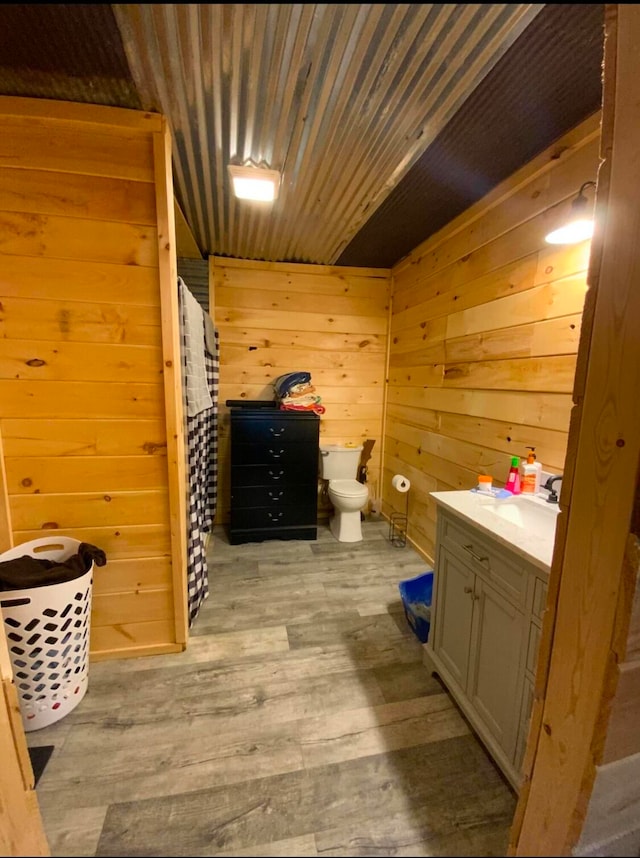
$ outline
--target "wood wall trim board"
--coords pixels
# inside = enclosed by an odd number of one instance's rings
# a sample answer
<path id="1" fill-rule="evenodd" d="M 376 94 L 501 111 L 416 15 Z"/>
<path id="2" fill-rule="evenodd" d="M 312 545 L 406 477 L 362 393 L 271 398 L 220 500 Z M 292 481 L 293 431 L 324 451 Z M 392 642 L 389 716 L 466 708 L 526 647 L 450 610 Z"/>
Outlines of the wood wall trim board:
<path id="1" fill-rule="evenodd" d="M 548 218 L 541 215 L 534 220 L 526 222 L 492 242 L 462 257 L 451 265 L 444 273 L 424 282 L 418 292 L 420 302 L 426 302 L 430 297 L 444 301 L 440 296 L 452 292 L 455 296 L 460 289 L 466 292 L 467 285 L 493 274 L 504 274 L 515 261 L 537 258 L 537 272 L 541 271 L 538 254 L 544 245 L 544 236 L 549 230 Z M 520 279 L 512 282 L 512 278 L 504 278 L 496 283 L 497 289 L 501 290 L 500 298 L 515 290 L 522 291 L 537 285 L 536 276 L 531 281 L 531 271 L 519 270 Z M 404 314 L 394 329 L 416 322 L 414 308 Z M 546 277 L 542 274 L 542 282 L 551 282 L 568 275 L 552 271 Z M 569 257 L 577 262 L 581 256 L 570 252 Z M 479 291 L 483 303 L 491 298 Z M 548 264 L 542 268 L 542 273 L 553 266 Z M 491 290 L 491 280 L 485 280 Z M 422 313 L 423 319 L 430 318 Z M 565 209 L 568 215 L 569 203 Z"/>
<path id="2" fill-rule="evenodd" d="M 103 129 L 97 133 L 86 127 L 73 127 L 61 128 L 58 123 L 28 120 L 8 120 L 4 118 L 3 127 L 6 131 L 0 156 L 0 165 L 20 169 L 39 169 L 72 174 L 85 174 L 94 176 L 143 182 L 153 181 L 153 172 L 151 166 L 151 139 L 128 131 Z"/>
<path id="3" fill-rule="evenodd" d="M 446 318 L 450 313 L 489 302 L 500 297 L 529 289 L 536 285 L 535 279 L 538 266 L 539 253 L 533 253 L 528 256 L 510 262 L 498 269 L 481 276 L 464 284 L 464 289 L 458 288 L 453 282 L 453 269 L 448 269 L 432 281 L 393 294 L 393 304 L 392 331 L 401 330 L 415 324 L 421 318 L 432 320 L 440 316 Z"/>
<path id="4" fill-rule="evenodd" d="M 484 274 L 463 284 L 454 283 L 454 270 L 450 269 L 431 283 L 422 284 L 430 287 L 408 290 L 400 301 L 395 294 L 393 300 L 394 312 L 391 329 L 395 338 L 401 332 L 426 320 L 431 324 L 440 317 L 446 317 L 452 313 L 490 303 L 500 298 L 521 293 L 536 287 L 554 283 L 575 276 L 586 275 L 589 259 L 590 241 L 570 247 L 556 248 L 548 247 L 506 264 L 497 269 Z"/>
<path id="5" fill-rule="evenodd" d="M 394 276 L 401 274 L 406 269 L 417 264 L 423 255 L 433 251 L 460 231 L 512 196 L 517 189 L 528 186 L 535 177 L 557 168 L 559 161 L 567 161 L 573 153 L 591 145 L 597 148 L 600 131 L 601 115 L 598 111 L 558 140 L 554 146 L 537 156 L 512 175 L 491 192 L 448 224 L 434 236 L 428 239 L 416 248 L 393 269 Z"/>
<path id="6" fill-rule="evenodd" d="M 419 342 L 419 337 L 415 337 L 411 343 L 404 341 L 403 345 L 408 346 L 407 350 L 402 350 L 394 351 L 392 356 L 389 357 L 387 376 L 389 377 L 392 372 L 405 368 L 427 364 L 438 364 L 443 365 L 446 361 L 445 342 L 444 340 L 426 345 L 422 347 L 416 347 L 416 342 Z"/>
<path id="7" fill-rule="evenodd" d="M 171 560 L 168 556 L 110 559 L 104 567 L 94 567 L 94 574 L 93 591 L 94 595 L 104 595 L 109 593 L 138 592 L 148 590 L 169 589 L 172 585 L 172 577 Z"/>
<path id="8" fill-rule="evenodd" d="M 3 421 L 0 420 L 0 553 L 9 550 L 13 545 L 13 530 L 12 525 L 5 464 L 5 459 L 3 451 Z"/>
<path id="9" fill-rule="evenodd" d="M 164 376 L 164 400 L 167 437 L 167 457 L 170 513 L 171 549 L 175 606 L 175 641 L 185 646 L 188 639 L 187 574 L 187 551 L 186 466 L 185 417 L 183 407 L 183 393 L 178 292 L 177 256 L 174 241 L 175 229 L 171 159 L 171 136 L 166 122 L 163 118 L 160 130 L 153 136 L 156 203 L 158 218 L 158 247 Z"/>
<path id="10" fill-rule="evenodd" d="M 11 520 L 14 530 L 31 530 L 55 526 L 67 529 L 78 527 L 159 524 L 167 520 L 169 511 L 167 489 L 113 491 L 14 495 L 10 497 Z"/>
<path id="11" fill-rule="evenodd" d="M 158 239 L 154 227 L 108 221 L 94 221 L 80 218 L 19 212 L 3 211 L 0 215 L 0 253 L 11 255 L 79 259 L 116 264 L 158 268 Z"/>
<path id="12" fill-rule="evenodd" d="M 108 562 L 112 559 L 132 559 L 137 557 L 162 556 L 171 556 L 171 542 L 168 524 L 159 525 L 136 525 L 115 527 L 91 527 L 67 529 L 41 529 L 14 532 L 14 541 L 16 545 L 46 536 L 68 536 L 95 545 L 105 552 Z"/>
<path id="13" fill-rule="evenodd" d="M 586 273 L 580 274 L 541 286 L 533 287 L 525 293 L 515 294 L 494 300 L 489 304 L 485 304 L 450 314 L 446 320 L 446 339 L 505 328 L 516 328 L 517 335 L 519 326 L 582 312 L 586 290 Z"/>
<path id="14" fill-rule="evenodd" d="M 392 386 L 459 388 L 473 390 L 486 390 L 525 391 L 545 393 L 571 393 L 575 369 L 575 355 L 570 354 L 547 356 L 454 363 L 429 366 L 390 367 L 389 382 Z"/>
<path id="15" fill-rule="evenodd" d="M 386 347 L 386 335 L 368 333 L 364 335 L 344 333 L 333 333 L 322 331 L 311 331 L 302 333 L 294 331 L 268 332 L 263 328 L 241 328 L 219 324 L 217 326 L 221 342 L 226 346 L 237 346 L 245 349 L 265 347 L 282 348 L 309 348 L 314 350 L 329 351 L 335 349 L 350 350 L 364 354 L 384 354 Z"/>
<path id="16" fill-rule="evenodd" d="M 394 439 L 387 435 L 385 445 L 386 456 L 385 468 L 392 469 L 388 464 L 394 459 L 396 463 L 395 473 L 404 473 L 411 481 L 414 494 L 418 494 L 425 490 L 424 486 L 433 484 L 433 480 L 444 483 L 455 490 L 463 490 L 476 483 L 478 470 L 443 458 L 430 452 L 424 452 L 403 442 Z M 386 498 L 389 502 L 393 498 L 397 502 L 394 492 L 386 494 Z M 428 480 L 419 476 L 423 473 L 428 475 Z M 426 492 L 437 490 L 433 488 L 426 488 Z"/>
<path id="17" fill-rule="evenodd" d="M 499 413 L 508 413 L 513 422 L 523 425 L 536 425 L 565 432 L 571 409 L 571 395 L 563 393 L 543 394 L 521 391 L 470 390 L 450 388 L 434 388 L 426 389 L 389 386 L 389 402 L 405 406 L 426 408 L 432 410 L 492 419 Z"/>
<path id="18" fill-rule="evenodd" d="M 176 233 L 176 254 L 177 258 L 197 259 L 202 260 L 203 256 L 194 237 L 190 227 L 182 210 L 178 202 L 174 196 L 174 217 Z"/>
<path id="19" fill-rule="evenodd" d="M 383 386 L 375 387 L 346 386 L 342 388 L 335 387 L 323 388 L 321 392 L 324 405 L 330 408 L 334 406 L 355 405 L 364 406 L 377 405 L 379 414 L 383 398 Z M 228 418 L 229 410 L 224 403 L 228 399 L 241 399 L 267 401 L 273 401 L 273 384 L 250 385 L 241 383 L 237 384 L 231 383 L 219 386 L 219 396 L 220 402 L 219 415 L 224 418 Z M 223 418 L 219 426 L 218 435 L 219 442 L 226 436 L 226 425 Z"/>
<path id="20" fill-rule="evenodd" d="M 384 378 L 381 370 L 375 365 L 371 367 L 371 361 L 367 368 L 354 368 L 348 367 L 333 369 L 317 368 L 312 373 L 312 382 L 320 394 L 329 388 L 338 387 L 352 388 L 373 387 L 382 390 L 384 386 Z M 270 367 L 257 365 L 253 369 L 249 367 L 240 368 L 228 367 L 220 374 L 224 376 L 226 386 L 232 385 L 235 390 L 239 389 L 242 385 L 255 385 L 265 393 L 259 398 L 273 401 L 273 380 L 285 373 L 292 371 L 292 363 L 288 362 L 280 366 L 276 365 Z M 294 368 L 300 365 L 303 355 L 299 356 L 293 364 Z M 233 395 L 234 399 L 240 398 Z"/>
<path id="21" fill-rule="evenodd" d="M 545 465 L 561 470 L 564 463 L 566 444 L 566 432 L 544 428 L 534 425 L 523 425 L 486 418 L 471 417 L 464 415 L 440 413 L 438 421 L 439 431 L 449 438 L 472 442 L 500 451 L 508 458 L 514 455 L 521 455 L 528 445 L 532 445 L 545 451 Z"/>
<path id="22" fill-rule="evenodd" d="M 32 339 L 13 339 L 1 338 L 0 343 L 0 378 L 63 381 L 82 381 L 159 383 L 162 379 L 161 349 L 157 346 L 93 343 L 55 342 L 40 341 L 36 346 Z"/>
<path id="23" fill-rule="evenodd" d="M 0 779 L 0 854 L 10 856 L 50 856 L 34 788 L 34 779 L 21 720 L 14 682 L 10 677 L 2 676 L 0 691 L 0 758 L 3 764 L 2 775 Z M 3 634 L 0 646 L 6 655 L 6 642 Z M 5 662 L 4 655 L 0 660 L 0 665 Z"/>
<path id="24" fill-rule="evenodd" d="M 580 423 L 572 423 L 576 442 L 568 450 L 568 468 L 571 479 L 564 546 L 557 545 L 551 572 L 560 582 L 543 718 L 545 729 L 539 732 L 532 776 L 514 853 L 525 855 L 568 854 L 579 836 L 590 791 L 596 774 L 592 748 L 599 748 L 606 721 L 601 714 L 611 666 L 610 651 L 611 631 L 614 626 L 640 455 L 640 407 L 636 393 L 639 387 L 640 345 L 637 336 L 640 302 L 634 275 L 640 238 L 634 189 L 640 180 L 640 169 L 636 156 L 640 119 L 635 94 L 636 60 L 640 44 L 640 12 L 637 6 L 618 5 L 609 9 L 605 47 L 605 79 L 614 73 L 616 84 L 605 85 L 605 112 L 615 110 L 615 129 L 612 139 L 603 140 L 603 160 L 610 160 L 604 183 L 599 183 L 598 198 L 608 206 L 593 239 L 596 247 L 589 273 L 590 289 L 594 290 L 593 328 L 584 339 L 589 352 L 581 383 L 574 391 L 580 408 Z"/>
<path id="25" fill-rule="evenodd" d="M 35 783 L 26 742 L 21 734 L 23 730 L 22 719 L 18 697 L 14 681 L 7 678 L 2 678 L 2 691 L 6 708 L 9 714 L 10 732 L 18 759 L 22 776 L 22 785 L 24 790 L 34 789 Z"/>
<path id="26" fill-rule="evenodd" d="M 33 381 L 0 380 L 0 417 L 15 418 L 49 419 L 86 417 L 86 402 L 91 402 L 94 407 L 95 416 L 102 419 L 127 417 L 149 419 L 163 416 L 163 406 L 157 395 L 160 384 L 150 384 L 83 382 Z"/>
<path id="27" fill-rule="evenodd" d="M 138 646 L 131 650 L 126 650 L 117 648 L 117 639 L 115 648 L 92 652 L 90 655 L 90 662 L 95 663 L 117 659 L 118 660 L 137 659 L 145 657 L 153 657 L 165 655 L 170 655 L 183 652 L 185 648 L 180 644 L 171 644 L 163 643 Z M 111 638 L 100 637 L 101 644 L 108 643 L 114 644 Z"/>
<path id="28" fill-rule="evenodd" d="M 313 373 L 323 368 L 332 369 L 340 369 L 344 367 L 355 368 L 364 368 L 371 367 L 372 363 L 377 362 L 383 368 L 386 357 L 382 351 L 374 354 L 356 351 L 332 350 L 315 350 L 308 352 L 305 356 L 305 366 L 308 371 Z M 256 366 L 284 366 L 290 361 L 291 349 L 270 347 L 263 349 L 258 347 L 250 350 L 240 346 L 220 345 L 220 362 L 229 367 Z"/>
<path id="29" fill-rule="evenodd" d="M 342 278 L 351 276 L 377 279 L 387 281 L 391 273 L 391 269 L 325 265 L 303 263 L 259 262 L 234 258 L 220 257 L 213 255 L 209 257 L 212 268 L 215 274 L 214 282 L 218 282 L 217 277 L 224 277 L 224 269 L 257 269 L 261 271 L 269 271 L 316 276 L 330 275 Z"/>
<path id="30" fill-rule="evenodd" d="M 162 115 L 156 113 L 125 108 L 62 101 L 38 98 L 28 98 L 12 96 L 0 96 L 0 115 L 33 120 L 77 123 L 81 126 L 89 125 L 112 126 L 116 129 L 126 128 L 146 134 L 161 130 Z"/>
<path id="31" fill-rule="evenodd" d="M 152 183 L 136 182 L 81 174 L 65 173 L 43 170 L 17 169 L 10 167 L 0 167 L 0 210 L 82 218 L 152 226 L 156 226 L 155 191 Z"/>
<path id="32" fill-rule="evenodd" d="M 170 617 L 144 623 L 131 623 L 91 627 L 90 662 L 115 658 L 135 658 L 151 655 L 157 655 L 181 652 L 185 649 L 183 642 L 170 642 L 175 632 L 175 619 Z"/>
<path id="33" fill-rule="evenodd" d="M 0 289 L 4 298 L 21 299 L 26 295 L 31 299 L 38 299 L 56 303 L 79 302 L 89 306 L 90 301 L 108 306 L 113 305 L 141 306 L 146 307 L 153 317 L 157 303 L 157 272 L 153 269 L 144 267 L 78 260 L 7 255 L 3 257 L 0 273 Z"/>
<path id="34" fill-rule="evenodd" d="M 488 361 L 476 361 L 472 363 L 445 364 L 442 383 L 444 387 L 538 392 L 543 393 L 570 393 L 573 386 L 576 358 L 572 353 L 540 357 L 517 358 Z"/>
<path id="35" fill-rule="evenodd" d="M 467 335 L 446 340 L 442 346 L 444 353 L 442 362 L 450 363 L 517 358 L 540 357 L 563 355 L 576 355 L 581 327 L 582 313 L 569 315 L 528 324 L 520 325 L 515 329 L 506 328 Z"/>
<path id="36" fill-rule="evenodd" d="M 2 421 L 4 438 L 4 452 L 7 457 L 22 458 L 60 456 L 120 456 L 135 455 L 166 456 L 166 439 L 163 419 L 155 419 L 63 419 L 59 418 L 35 419 L 8 418 Z"/>
<path id="37" fill-rule="evenodd" d="M 130 306 L 95 302 L 61 301 L 11 297 L 3 299 L 0 314 L 0 334 L 7 338 L 52 341 L 57 338 L 65 341 L 89 343 L 101 343 L 161 346 L 160 312 L 158 307 Z"/>
<path id="38" fill-rule="evenodd" d="M 89 492 L 131 492 L 155 489 L 164 489 L 167 485 L 167 472 L 166 459 L 162 457 L 141 455 L 124 457 L 32 457 L 25 459 L 6 458 L 6 473 L 8 493 L 11 501 L 12 495 L 20 495 L 74 493 L 78 495 Z"/>
<path id="39" fill-rule="evenodd" d="M 289 295 L 289 308 L 296 300 L 296 294 L 306 299 L 309 294 L 335 299 L 347 298 L 353 301 L 365 301 L 364 306 L 371 305 L 375 299 L 374 309 L 380 314 L 381 302 L 385 303 L 389 300 L 390 280 L 388 276 L 379 279 L 352 274 L 333 273 L 320 274 L 307 271 L 262 271 L 255 267 L 250 269 L 225 268 L 223 274 L 216 281 L 217 303 L 224 305 L 221 296 L 233 297 L 232 305 L 234 305 L 236 296 L 241 297 L 244 292 L 263 297 L 273 296 L 275 300 Z"/>
<path id="40" fill-rule="evenodd" d="M 236 311 L 245 308 L 252 310 L 282 311 L 287 313 L 296 312 L 303 309 L 311 313 L 315 311 L 325 315 L 329 306 L 331 316 L 355 316 L 365 318 L 387 318 L 388 306 L 377 297 L 362 297 L 345 294 L 334 294 L 328 293 L 311 285 L 310 289 L 314 294 L 316 303 L 312 303 L 301 297 L 300 304 L 296 300 L 293 292 L 254 289 L 250 291 L 239 289 L 235 287 L 217 286 L 216 295 L 218 309 L 222 311 L 226 308 L 232 308 Z"/>
<path id="41" fill-rule="evenodd" d="M 444 371 L 444 364 L 424 365 L 418 364 L 411 366 L 399 366 L 393 365 L 389 367 L 388 374 L 388 384 L 391 386 L 401 386 L 425 388 L 441 387 L 443 383 Z"/>
<path id="42" fill-rule="evenodd" d="M 477 441 L 454 439 L 444 434 L 404 425 L 388 423 L 386 429 L 385 436 L 398 442 L 410 445 L 414 450 L 420 461 L 423 455 L 431 455 L 468 469 L 476 473 L 491 473 L 496 480 L 506 481 L 509 469 L 509 457 L 502 453 Z"/>
<path id="43" fill-rule="evenodd" d="M 355 315 L 335 314 L 327 314 L 326 308 L 321 312 L 301 312 L 293 307 L 291 311 L 265 310 L 255 310 L 238 307 L 227 308 L 217 305 L 216 313 L 221 323 L 264 330 L 293 331 L 314 331 L 323 330 L 337 333 L 385 336 L 387 323 L 385 316 L 361 318 Z"/>
<path id="44" fill-rule="evenodd" d="M 100 594 L 95 592 L 92 599 L 91 622 L 91 630 L 103 627 L 110 627 L 160 621 L 164 619 L 170 621 L 174 618 L 173 595 L 173 588 L 169 587 L 164 589 L 152 589 L 129 592 Z"/>

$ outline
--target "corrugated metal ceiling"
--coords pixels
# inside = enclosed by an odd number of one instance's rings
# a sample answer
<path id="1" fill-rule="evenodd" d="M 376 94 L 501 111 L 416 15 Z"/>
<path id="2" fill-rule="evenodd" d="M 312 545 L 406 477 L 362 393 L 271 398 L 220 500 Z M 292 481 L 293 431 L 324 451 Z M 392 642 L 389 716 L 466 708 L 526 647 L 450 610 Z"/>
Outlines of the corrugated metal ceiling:
<path id="1" fill-rule="evenodd" d="M 540 9 L 528 4 L 240 4 L 114 6 L 129 61 L 144 106 L 169 116 L 176 142 L 175 181 L 182 208 L 201 249 L 237 257 L 322 263 L 331 263 Z M 282 173 L 280 196 L 272 206 L 235 201 L 228 189 L 227 164 L 264 164 Z"/>
<path id="2" fill-rule="evenodd" d="M 603 5 L 449 4 L 207 4 L 61 5 L 0 5 L 0 93 L 158 110 L 167 116 L 174 136 L 174 180 L 177 198 L 203 253 L 258 259 L 388 267 L 511 172 L 599 107 Z M 267 210 L 231 198 L 226 165 L 250 160 L 283 170 L 280 198 Z"/>

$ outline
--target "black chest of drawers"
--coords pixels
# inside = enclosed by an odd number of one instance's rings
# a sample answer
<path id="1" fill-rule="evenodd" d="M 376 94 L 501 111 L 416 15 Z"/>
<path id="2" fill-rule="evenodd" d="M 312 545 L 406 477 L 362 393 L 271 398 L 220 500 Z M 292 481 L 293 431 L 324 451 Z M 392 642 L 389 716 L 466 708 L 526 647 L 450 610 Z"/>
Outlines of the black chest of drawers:
<path id="1" fill-rule="evenodd" d="M 319 437 L 319 416 L 312 412 L 285 411 L 274 408 L 231 407 L 231 494 L 229 540 L 231 544 L 276 539 L 298 539 L 315 540 L 317 536 L 317 504 Z"/>

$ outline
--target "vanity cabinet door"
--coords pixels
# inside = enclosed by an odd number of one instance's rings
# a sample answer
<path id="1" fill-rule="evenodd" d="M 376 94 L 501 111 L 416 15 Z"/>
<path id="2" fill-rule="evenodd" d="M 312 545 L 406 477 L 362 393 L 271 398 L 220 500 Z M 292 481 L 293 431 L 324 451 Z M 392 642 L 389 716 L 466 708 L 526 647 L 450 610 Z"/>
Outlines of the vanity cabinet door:
<path id="1" fill-rule="evenodd" d="M 469 671 L 466 691 L 474 709 L 509 759 L 514 755 L 519 721 L 518 698 L 521 653 L 524 635 L 524 615 L 495 589 L 477 577 L 473 596 L 474 604 Z"/>
<path id="2" fill-rule="evenodd" d="M 436 580 L 437 592 L 435 621 L 433 625 L 434 632 L 432 646 L 434 651 L 452 678 L 463 690 L 466 689 L 470 652 L 474 583 L 475 575 L 471 569 L 445 547 L 440 546 Z"/>
<path id="3" fill-rule="evenodd" d="M 538 644 L 534 626 L 540 622 L 532 605 L 544 605 L 544 593 L 532 567 L 502 545 L 466 522 L 439 510 L 432 617 L 429 639 L 424 646 L 424 660 L 428 668 L 439 675 L 493 757 L 516 789 L 520 786 L 519 768 L 530 705 L 523 702 L 528 690 L 525 673 L 532 678 Z"/>

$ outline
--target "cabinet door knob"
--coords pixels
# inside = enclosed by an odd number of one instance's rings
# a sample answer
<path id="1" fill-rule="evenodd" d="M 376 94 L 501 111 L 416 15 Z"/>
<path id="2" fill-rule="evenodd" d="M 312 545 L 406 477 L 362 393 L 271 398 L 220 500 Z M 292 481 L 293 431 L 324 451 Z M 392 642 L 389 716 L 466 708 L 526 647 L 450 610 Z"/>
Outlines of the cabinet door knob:
<path id="1" fill-rule="evenodd" d="M 466 594 L 470 594 L 473 592 L 473 588 L 468 586 L 465 586 L 464 589 L 464 593 Z"/>

